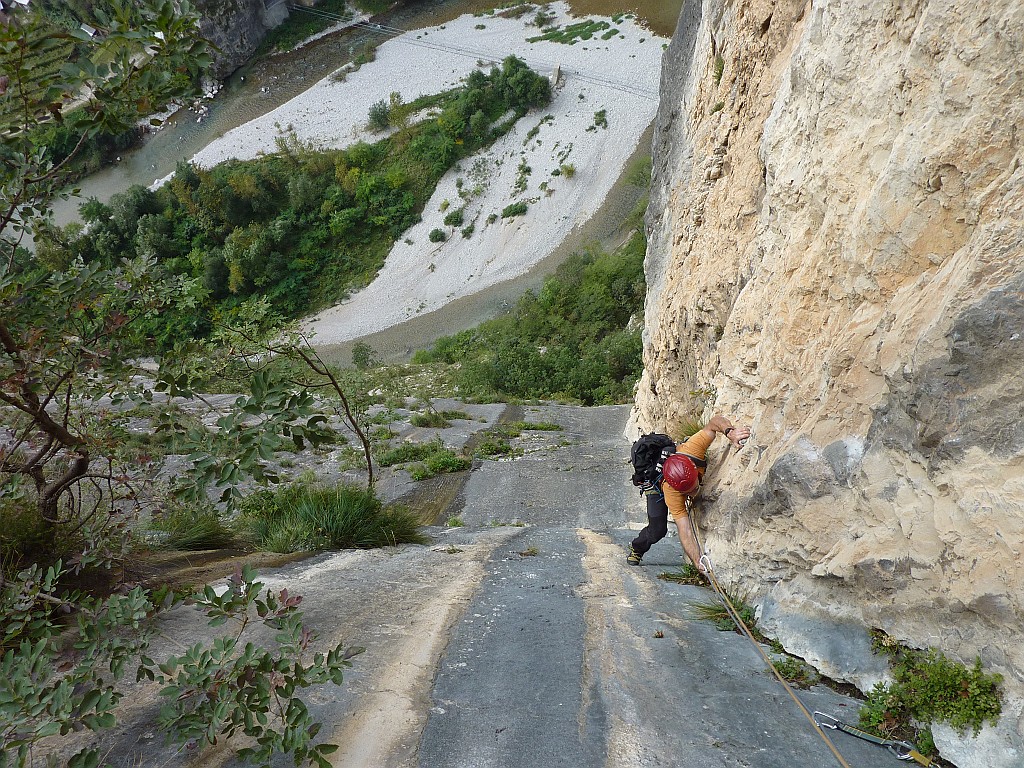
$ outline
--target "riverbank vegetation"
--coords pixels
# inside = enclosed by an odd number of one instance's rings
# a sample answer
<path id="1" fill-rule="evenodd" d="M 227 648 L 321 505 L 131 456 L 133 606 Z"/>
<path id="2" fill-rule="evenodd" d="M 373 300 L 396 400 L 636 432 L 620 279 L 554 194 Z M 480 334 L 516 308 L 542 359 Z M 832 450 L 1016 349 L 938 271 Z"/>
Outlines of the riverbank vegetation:
<path id="1" fill-rule="evenodd" d="M 39 257 L 51 269 L 60 270 L 76 258 L 88 264 L 110 265 L 135 256 L 153 259 L 161 268 L 189 283 L 190 302 L 152 317 L 148 330 L 157 350 L 167 349 L 174 340 L 208 337 L 216 322 L 231 321 L 247 298 L 265 299 L 268 322 L 299 317 L 341 299 L 347 292 L 367 284 L 377 272 L 394 242 L 414 223 L 441 176 L 459 160 L 490 144 L 531 108 L 548 103 L 551 85 L 519 60 L 511 56 L 488 73 L 474 71 L 460 88 L 401 106 L 409 112 L 432 106 L 434 114 L 373 144 L 361 142 L 339 151 L 315 152 L 283 134 L 276 154 L 249 161 L 230 161 L 207 170 L 182 163 L 169 183 L 154 192 L 137 186 L 113 197 L 108 205 L 91 200 L 81 207 L 84 225 L 72 224 L 40 240 Z"/>
<path id="2" fill-rule="evenodd" d="M 642 345 L 639 325 L 630 325 L 631 318 L 642 310 L 645 288 L 642 264 L 647 241 L 637 231 L 623 247 L 610 253 L 593 246 L 571 256 L 537 293 L 527 293 L 508 314 L 486 321 L 476 328 L 438 340 L 430 350 L 417 352 L 413 362 L 455 365 L 451 375 L 461 397 L 502 400 L 540 398 L 561 399 L 590 405 L 628 401 L 642 365 Z"/>

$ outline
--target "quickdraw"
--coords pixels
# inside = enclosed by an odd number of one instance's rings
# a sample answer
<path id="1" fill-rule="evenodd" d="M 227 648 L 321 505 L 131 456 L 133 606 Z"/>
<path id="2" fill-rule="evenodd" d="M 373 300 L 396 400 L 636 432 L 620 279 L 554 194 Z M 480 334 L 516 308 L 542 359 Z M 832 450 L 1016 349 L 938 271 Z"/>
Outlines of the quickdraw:
<path id="1" fill-rule="evenodd" d="M 827 728 L 840 731 L 856 737 L 884 747 L 899 760 L 907 761 L 912 760 L 925 767 L 933 765 L 933 761 L 919 752 L 913 744 L 903 741 L 881 738 L 857 728 L 829 715 L 815 711 L 814 716 L 815 724 L 820 728 Z"/>

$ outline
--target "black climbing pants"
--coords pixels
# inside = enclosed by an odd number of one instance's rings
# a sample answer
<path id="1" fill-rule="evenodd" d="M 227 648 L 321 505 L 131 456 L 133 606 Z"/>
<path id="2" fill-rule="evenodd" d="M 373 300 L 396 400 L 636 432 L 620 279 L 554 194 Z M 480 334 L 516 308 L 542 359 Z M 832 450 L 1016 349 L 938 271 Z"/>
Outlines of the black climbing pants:
<path id="1" fill-rule="evenodd" d="M 648 551 L 652 546 L 666 536 L 669 511 L 663 496 L 660 494 L 646 495 L 648 524 L 632 542 L 633 550 L 642 555 Z"/>

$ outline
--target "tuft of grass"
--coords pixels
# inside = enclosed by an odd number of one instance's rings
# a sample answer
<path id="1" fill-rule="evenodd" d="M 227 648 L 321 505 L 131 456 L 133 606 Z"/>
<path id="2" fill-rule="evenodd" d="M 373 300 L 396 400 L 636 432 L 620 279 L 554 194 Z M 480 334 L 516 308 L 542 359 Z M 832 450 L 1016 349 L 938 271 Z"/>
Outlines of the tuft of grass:
<path id="1" fill-rule="evenodd" d="M 418 517 L 407 508 L 396 506 L 384 507 L 372 491 L 349 485 L 322 486 L 301 482 L 273 491 L 259 491 L 244 500 L 236 524 L 239 531 L 254 548 L 278 552 L 311 551 L 346 548 L 374 548 L 405 543 L 426 543 Z"/>
<path id="2" fill-rule="evenodd" d="M 658 575 L 659 579 L 687 585 L 702 586 L 707 585 L 707 580 L 692 563 L 686 562 L 678 571 L 664 572 Z"/>
<path id="3" fill-rule="evenodd" d="M 735 624 L 724 603 L 718 600 L 696 603 L 692 606 L 694 614 L 697 618 L 713 623 L 721 631 L 735 631 L 740 634 L 740 630 Z M 755 609 L 747 603 L 746 598 L 728 590 L 724 590 L 726 596 L 733 607 L 754 638 L 760 642 L 767 642 L 767 638 L 758 630 Z"/>
<path id="4" fill-rule="evenodd" d="M 533 557 L 538 556 L 539 552 L 538 547 L 532 546 L 522 551 L 518 552 L 518 555 L 523 558 L 528 557 Z"/>
<path id="5" fill-rule="evenodd" d="M 150 529 L 160 534 L 155 541 L 155 546 L 160 549 L 193 551 L 219 549 L 229 546 L 233 543 L 233 534 L 214 507 L 171 507 L 161 515 L 153 518 L 149 524 Z"/>
<path id="6" fill-rule="evenodd" d="M 439 440 L 426 443 L 405 442 L 398 446 L 386 452 L 378 458 L 377 462 L 379 466 L 385 467 L 422 460 L 443 448 Z"/>
<path id="7" fill-rule="evenodd" d="M 703 429 L 704 423 L 699 414 L 692 412 L 678 417 L 672 424 L 670 433 L 677 442 L 683 442 L 691 437 Z"/>
<path id="8" fill-rule="evenodd" d="M 720 55 L 716 55 L 713 66 L 713 70 L 714 82 L 716 86 L 720 83 L 724 72 L 724 58 Z"/>
<path id="9" fill-rule="evenodd" d="M 787 682 L 801 689 L 808 689 L 820 681 L 820 676 L 814 668 L 801 659 L 787 655 L 780 659 L 773 660 L 774 667 Z"/>
<path id="10" fill-rule="evenodd" d="M 463 527 L 464 524 L 461 518 L 457 516 L 453 516 L 448 518 L 446 522 L 446 526 L 452 528 L 459 527 Z"/>
<path id="11" fill-rule="evenodd" d="M 463 420 L 472 421 L 474 420 L 472 416 L 465 412 L 460 410 L 443 410 L 439 412 L 442 417 L 451 420 Z"/>

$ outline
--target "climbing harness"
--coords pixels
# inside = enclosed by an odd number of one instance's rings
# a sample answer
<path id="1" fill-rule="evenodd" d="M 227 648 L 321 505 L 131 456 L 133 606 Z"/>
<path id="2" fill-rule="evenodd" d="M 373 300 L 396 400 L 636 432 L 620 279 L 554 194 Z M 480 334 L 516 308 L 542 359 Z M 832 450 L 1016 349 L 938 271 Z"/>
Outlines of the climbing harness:
<path id="1" fill-rule="evenodd" d="M 912 760 L 923 766 L 932 766 L 934 761 L 918 752 L 913 744 L 903 741 L 881 738 L 850 725 L 834 717 L 815 710 L 814 715 L 815 724 L 820 728 L 828 728 L 834 730 L 838 730 L 861 739 L 884 747 L 899 760 L 907 761 Z"/>
<path id="2" fill-rule="evenodd" d="M 913 760 L 923 766 L 930 766 L 934 763 L 928 758 L 922 755 L 910 743 L 880 739 L 819 712 L 811 713 L 803 703 L 748 628 L 717 579 L 711 560 L 700 541 L 693 513 L 693 499 L 687 496 L 686 501 L 688 516 L 694 537 L 702 554 L 699 563 L 721 602 L 737 628 L 751 643 L 774 675 L 828 747 L 842 768 L 851 768 L 822 728 L 837 729 L 866 740 L 885 746 L 900 760 Z M 823 722 L 830 719 L 831 723 Z"/>

